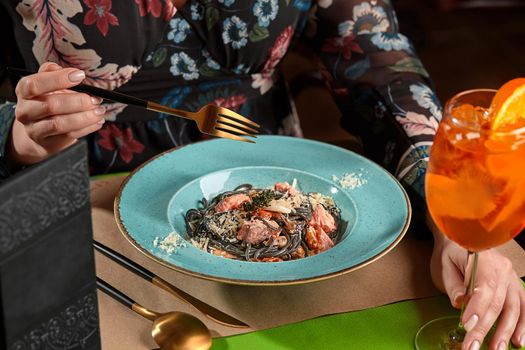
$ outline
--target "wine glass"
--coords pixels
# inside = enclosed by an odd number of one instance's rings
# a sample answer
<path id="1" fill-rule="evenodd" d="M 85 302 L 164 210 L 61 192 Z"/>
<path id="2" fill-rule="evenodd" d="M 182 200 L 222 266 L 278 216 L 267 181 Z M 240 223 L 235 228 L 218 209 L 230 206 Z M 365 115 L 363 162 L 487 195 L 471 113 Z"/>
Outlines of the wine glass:
<path id="1" fill-rule="evenodd" d="M 438 227 L 445 235 L 468 251 L 466 298 L 467 302 L 475 287 L 478 255 L 480 251 L 498 246 L 510 240 L 520 232 L 525 225 L 525 141 L 525 123 L 512 124 L 503 129 L 492 130 L 490 125 L 493 117 L 490 106 L 496 90 L 476 89 L 457 94 L 446 103 L 443 118 L 431 149 L 425 187 L 428 208 L 432 218 Z M 460 349 L 465 333 L 460 316 L 439 318 L 428 322 L 418 332 L 414 341 L 417 350 L 436 349 Z M 462 314 L 465 305 L 461 309 Z"/>

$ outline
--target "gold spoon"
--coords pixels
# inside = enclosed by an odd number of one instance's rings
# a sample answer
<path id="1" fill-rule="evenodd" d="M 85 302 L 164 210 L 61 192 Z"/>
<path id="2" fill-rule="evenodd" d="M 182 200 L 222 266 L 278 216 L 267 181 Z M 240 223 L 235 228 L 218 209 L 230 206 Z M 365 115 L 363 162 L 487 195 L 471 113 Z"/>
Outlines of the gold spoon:
<path id="1" fill-rule="evenodd" d="M 94 241 L 93 245 L 96 250 L 107 257 L 118 263 L 132 272 L 153 284 L 168 292 L 174 296 L 190 304 L 207 317 L 215 322 L 226 326 L 238 328 L 248 328 L 249 326 L 245 323 L 209 305 L 187 293 L 177 288 L 145 268 L 119 253 L 97 241 Z"/>
<path id="2" fill-rule="evenodd" d="M 187 313 L 179 312 L 158 313 L 147 309 L 136 302 L 101 279 L 97 277 L 97 288 L 140 315 L 152 321 L 153 321 L 152 332 L 152 336 L 157 345 L 164 350 L 206 350 L 210 348 L 212 344 L 212 340 L 210 332 L 206 326 L 197 318 Z"/>

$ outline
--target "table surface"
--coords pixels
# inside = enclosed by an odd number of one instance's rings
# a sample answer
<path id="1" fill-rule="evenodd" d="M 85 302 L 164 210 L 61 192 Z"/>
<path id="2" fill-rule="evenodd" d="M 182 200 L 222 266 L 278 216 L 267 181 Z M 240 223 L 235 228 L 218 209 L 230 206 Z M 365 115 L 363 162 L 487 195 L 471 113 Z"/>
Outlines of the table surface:
<path id="1" fill-rule="evenodd" d="M 443 295 L 414 299 L 407 296 L 410 300 L 398 301 L 385 305 L 379 301 L 376 307 L 365 307 L 357 311 L 344 312 L 293 323 L 280 322 L 281 326 L 236 335 L 222 336 L 235 333 L 222 329 L 217 333 L 212 330 L 214 338 L 212 350 L 259 349 L 269 350 L 300 349 L 414 349 L 413 339 L 420 326 L 434 318 L 459 314 L 450 305 L 448 298 Z M 148 335 L 150 322 L 142 319 L 108 297 L 99 293 L 99 303 L 101 315 L 101 327 L 102 343 L 116 350 L 115 344 L 122 344 L 122 349 L 152 349 L 152 342 Z M 107 276 L 119 289 L 136 294 L 142 300 L 150 300 L 154 307 L 171 306 L 180 310 L 184 308 L 183 304 L 169 304 L 161 299 L 156 299 L 162 294 L 149 294 L 155 291 L 143 283 L 142 288 L 138 277 L 123 273 L 122 269 L 98 258 L 97 263 L 97 275 Z M 104 241 L 110 233 L 115 232 L 96 229 L 98 224 L 106 229 L 112 222 L 112 203 L 107 202 L 96 209 L 94 218 L 95 238 Z M 308 302 L 325 303 L 333 299 L 341 301 L 341 290 L 336 298 L 326 286 L 334 286 L 328 283 L 324 285 L 318 298 L 305 298 Z M 117 249 L 129 249 L 129 245 L 119 236 L 113 236 L 113 241 L 105 242 Z M 200 290 L 208 285 L 196 280 L 197 284 L 186 290 L 205 300 L 205 294 Z M 137 262 L 147 266 L 149 261 L 135 251 L 129 250 L 127 255 Z M 360 293 L 354 285 L 347 293 L 357 293 L 359 298 L 372 298 L 377 294 Z M 175 274 L 168 274 L 163 277 L 170 277 L 181 286 L 187 280 Z M 140 336 L 131 337 L 122 330 L 122 323 L 126 323 L 129 332 L 141 332 Z M 290 293 L 285 289 L 274 289 L 271 296 L 279 298 L 279 293 Z M 253 293 L 235 293 L 237 289 L 226 289 L 233 293 L 229 299 Z M 252 313 L 260 312 L 265 314 L 265 306 L 250 308 Z M 391 280 L 385 284 L 397 289 L 401 287 Z M 317 306 L 304 304 L 304 309 L 311 309 Z M 103 187 L 100 193 L 107 193 L 109 188 Z M 417 280 L 424 285 L 430 281 Z M 156 273 L 170 273 L 160 269 Z M 296 289 L 298 293 L 309 289 Z M 385 291 L 395 295 L 395 290 Z M 257 319 L 257 315 L 251 315 L 252 320 Z M 259 296 L 256 300 L 267 301 Z M 387 262 L 388 255 L 381 262 Z M 150 265 L 154 272 L 157 267 Z M 370 266 L 372 273 L 375 266 Z"/>

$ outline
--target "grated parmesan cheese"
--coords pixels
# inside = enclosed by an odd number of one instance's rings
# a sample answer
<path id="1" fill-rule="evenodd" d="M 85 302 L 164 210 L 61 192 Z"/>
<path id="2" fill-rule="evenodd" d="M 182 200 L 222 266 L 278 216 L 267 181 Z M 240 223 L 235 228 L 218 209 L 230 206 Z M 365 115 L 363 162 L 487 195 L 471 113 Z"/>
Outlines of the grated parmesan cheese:
<path id="1" fill-rule="evenodd" d="M 323 205 L 325 208 L 334 207 L 335 207 L 335 203 L 333 199 L 331 197 L 324 195 L 320 193 L 311 193 L 308 195 L 308 199 L 312 208 L 314 208 L 319 204 Z"/>
<path id="2" fill-rule="evenodd" d="M 339 179 L 336 175 L 332 175 L 332 180 L 337 183 L 342 187 L 346 189 L 352 189 L 360 187 L 365 184 L 367 183 L 367 179 L 363 178 L 363 174 L 361 173 L 357 173 L 351 172 L 353 173 L 346 173 L 340 178 Z"/>
<path id="3" fill-rule="evenodd" d="M 237 232 L 242 223 L 245 219 L 244 215 L 241 211 L 237 210 L 233 210 L 233 211 L 221 213 L 220 216 L 214 218 L 208 222 L 208 228 L 216 235 L 227 241 L 232 242 L 237 242 L 237 237 L 236 239 Z"/>
<path id="4" fill-rule="evenodd" d="M 178 249 L 186 246 L 185 240 L 181 236 L 174 232 L 172 232 L 161 241 L 159 237 L 156 237 L 153 242 L 153 245 L 164 251 L 170 255 Z"/>
<path id="5" fill-rule="evenodd" d="M 191 242 L 192 245 L 199 249 L 206 251 L 208 251 L 208 249 L 209 237 L 204 238 L 202 237 L 199 237 L 195 238 L 191 238 L 190 242 Z"/>

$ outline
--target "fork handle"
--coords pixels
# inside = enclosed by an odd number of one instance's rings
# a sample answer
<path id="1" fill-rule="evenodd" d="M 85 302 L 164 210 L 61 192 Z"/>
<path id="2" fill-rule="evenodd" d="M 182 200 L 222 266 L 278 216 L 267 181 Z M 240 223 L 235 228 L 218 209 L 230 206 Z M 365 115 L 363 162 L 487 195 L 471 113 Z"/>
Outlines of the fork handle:
<path id="1" fill-rule="evenodd" d="M 174 115 L 178 117 L 194 120 L 195 120 L 195 118 L 191 116 L 195 114 L 194 113 L 169 107 L 150 101 L 148 101 L 147 104 L 146 108 L 151 111 L 154 111 L 160 113 L 164 113 L 170 115 Z"/>
<path id="2" fill-rule="evenodd" d="M 143 108 L 147 108 L 148 104 L 148 101 L 128 95 L 114 91 L 104 89 L 88 85 L 83 84 L 79 84 L 68 89 L 75 91 L 89 94 L 95 96 L 103 98 L 114 102 L 118 102 L 139 107 Z M 24 76 L 35 74 L 36 73 L 24 69 L 11 67 L 7 67 L 7 71 L 13 75 Z"/>
<path id="3" fill-rule="evenodd" d="M 112 101 L 135 106 L 143 108 L 147 108 L 148 101 L 138 98 L 124 94 L 114 91 L 110 91 L 92 86 L 80 84 L 69 89 L 72 90 L 85 93 Z"/>

